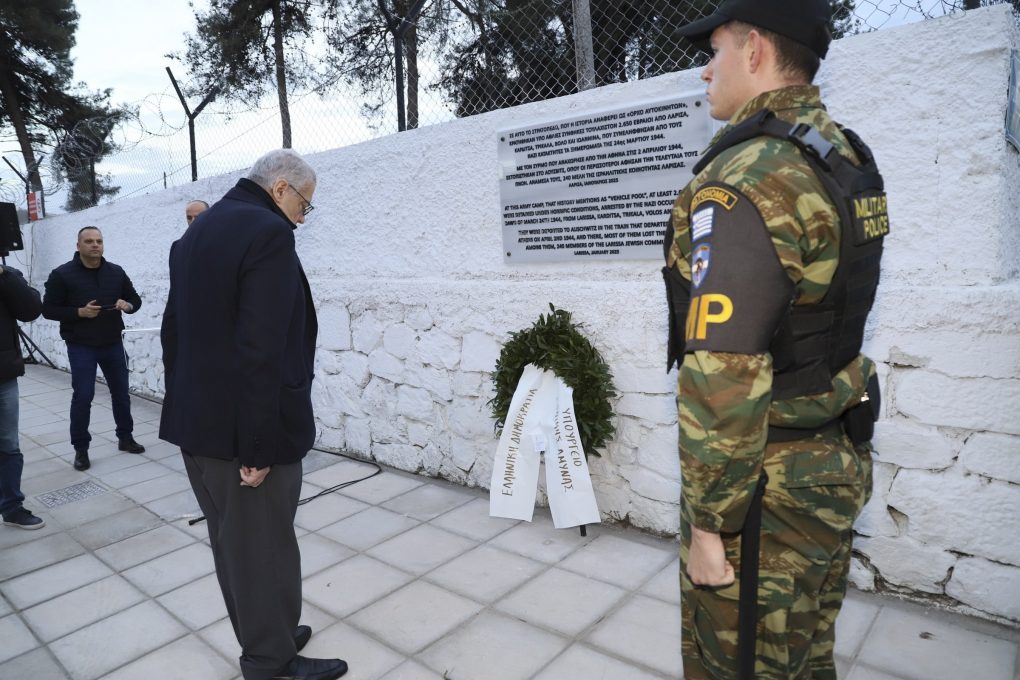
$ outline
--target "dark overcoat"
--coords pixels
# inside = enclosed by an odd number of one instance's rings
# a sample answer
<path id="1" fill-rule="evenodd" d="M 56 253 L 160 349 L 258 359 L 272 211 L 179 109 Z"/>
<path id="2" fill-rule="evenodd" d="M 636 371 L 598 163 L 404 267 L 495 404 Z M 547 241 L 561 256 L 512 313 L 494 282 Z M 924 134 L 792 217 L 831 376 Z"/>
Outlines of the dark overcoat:
<path id="1" fill-rule="evenodd" d="M 243 178 L 224 197 L 196 219 L 169 251 L 170 289 L 161 329 L 166 390 L 159 436 L 193 455 L 225 459 L 239 458 L 241 464 L 258 468 L 299 461 L 313 445 L 316 433 L 310 395 L 318 324 L 308 283 L 295 250 L 294 225 L 260 186 Z"/>

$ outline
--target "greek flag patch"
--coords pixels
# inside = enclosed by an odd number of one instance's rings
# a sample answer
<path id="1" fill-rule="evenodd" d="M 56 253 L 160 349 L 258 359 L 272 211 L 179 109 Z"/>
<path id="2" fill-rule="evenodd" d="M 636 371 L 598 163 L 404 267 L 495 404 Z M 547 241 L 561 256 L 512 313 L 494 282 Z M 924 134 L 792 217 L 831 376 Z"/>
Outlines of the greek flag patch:
<path id="1" fill-rule="evenodd" d="M 711 235 L 714 221 L 714 208 L 707 207 L 697 211 L 692 215 L 691 224 L 691 238 L 692 242 L 697 241 Z"/>

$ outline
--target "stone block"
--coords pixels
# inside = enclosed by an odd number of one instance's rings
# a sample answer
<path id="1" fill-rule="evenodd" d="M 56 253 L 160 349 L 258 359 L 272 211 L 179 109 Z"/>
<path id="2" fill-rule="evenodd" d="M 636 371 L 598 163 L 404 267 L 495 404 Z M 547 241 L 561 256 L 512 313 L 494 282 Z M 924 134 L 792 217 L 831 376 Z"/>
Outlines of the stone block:
<path id="1" fill-rule="evenodd" d="M 978 476 L 961 474 L 955 469 L 942 473 L 913 470 L 901 470 L 895 478 L 889 497 L 889 504 L 908 517 L 907 535 L 917 540 L 946 549 L 1020 566 L 1020 543 L 1015 538 L 1020 535 L 1020 514 L 1016 510 L 1020 505 L 1020 487 L 1000 482 L 990 481 Z"/>
<path id="2" fill-rule="evenodd" d="M 946 593 L 961 602 L 980 611 L 1020 622 L 1020 568 L 992 562 L 983 559 L 970 557 L 961 557 L 957 563 L 950 580 L 946 587 Z"/>
<path id="3" fill-rule="evenodd" d="M 453 398 L 453 390 L 451 384 L 451 376 L 455 373 L 444 368 L 439 368 L 432 366 L 411 366 L 410 362 L 406 366 L 405 383 L 428 390 L 438 402 L 450 402 Z M 478 396 L 476 393 L 469 396 Z"/>
<path id="4" fill-rule="evenodd" d="M 487 456 L 494 457 L 497 443 L 493 441 L 491 446 L 487 448 L 480 444 L 478 440 L 463 438 L 454 435 L 451 439 L 451 449 L 449 460 L 459 469 L 465 472 L 470 471 L 476 462 L 477 458 Z"/>
<path id="5" fill-rule="evenodd" d="M 480 439 L 487 436 L 492 436 L 494 422 L 491 417 L 491 413 L 484 400 L 465 398 L 454 401 L 447 409 L 450 430 L 453 434 L 470 439 Z"/>
<path id="6" fill-rule="evenodd" d="M 924 592 L 942 594 L 949 571 L 957 561 L 956 556 L 934 545 L 928 545 L 908 537 L 858 537 L 854 542 L 855 550 L 867 556 L 873 568 L 887 581 L 893 584 Z"/>
<path id="7" fill-rule="evenodd" d="M 408 309 L 405 314 L 404 321 L 408 326 L 417 331 L 424 331 L 430 329 L 434 324 L 433 316 L 425 306 L 416 306 Z"/>
<path id="8" fill-rule="evenodd" d="M 676 426 L 658 425 L 653 427 L 643 428 L 643 434 L 638 446 L 638 464 L 668 479 L 680 479 L 680 464 L 678 442 L 678 432 Z"/>
<path id="9" fill-rule="evenodd" d="M 369 354 L 378 346 L 382 339 L 386 326 L 373 312 L 369 311 L 351 320 L 352 333 L 352 345 L 355 350 L 364 354 Z"/>
<path id="10" fill-rule="evenodd" d="M 849 572 L 849 583 L 860 590 L 867 591 L 873 591 L 875 588 L 875 578 L 874 574 L 859 558 L 852 557 Z"/>
<path id="11" fill-rule="evenodd" d="M 676 395 L 676 372 L 667 373 L 661 369 L 641 367 L 625 363 L 613 365 L 613 383 L 618 391 L 651 394 L 663 394 Z"/>
<path id="12" fill-rule="evenodd" d="M 328 350 L 347 350 L 351 348 L 352 344 L 350 315 L 346 307 L 337 303 L 333 303 L 323 306 L 317 310 L 318 325 L 319 329 L 318 340 L 322 348 Z"/>
<path id="13" fill-rule="evenodd" d="M 432 426 L 423 422 L 408 421 L 407 426 L 407 440 L 409 444 L 419 447 L 423 447 L 430 442 L 434 429 Z"/>
<path id="14" fill-rule="evenodd" d="M 621 470 L 622 475 L 628 480 L 631 489 L 634 493 L 647 499 L 670 503 L 678 505 L 680 501 L 680 481 L 679 476 L 668 478 L 642 467 L 628 466 Z"/>
<path id="15" fill-rule="evenodd" d="M 895 521 L 892 517 L 888 505 L 888 496 L 897 467 L 893 465 L 875 461 L 873 469 L 873 487 L 871 499 L 855 522 L 854 529 L 865 536 L 881 536 L 890 537 L 899 535 L 899 529 Z"/>
<path id="16" fill-rule="evenodd" d="M 482 391 L 483 375 L 480 373 L 470 373 L 461 371 L 451 372 L 452 378 L 452 388 L 455 395 L 459 396 L 478 397 Z"/>
<path id="17" fill-rule="evenodd" d="M 402 385 L 397 388 L 397 412 L 405 417 L 429 423 L 434 422 L 434 415 L 435 405 L 429 392 L 423 389 Z"/>
<path id="18" fill-rule="evenodd" d="M 430 442 L 420 449 L 420 461 L 422 473 L 431 476 L 436 476 L 439 472 L 445 459 L 442 449 L 434 442 Z"/>
<path id="19" fill-rule="evenodd" d="M 428 365 L 450 369 L 456 368 L 461 356 L 461 344 L 459 340 L 441 330 L 433 329 L 421 334 L 419 342 L 419 356 L 422 362 Z"/>
<path id="20" fill-rule="evenodd" d="M 971 436 L 966 442 L 960 454 L 960 462 L 967 471 L 1020 485 L 1020 437 L 991 433 L 978 433 Z"/>
<path id="21" fill-rule="evenodd" d="M 414 355 L 416 351 L 417 334 L 413 329 L 404 324 L 396 324 L 386 328 L 383 334 L 383 348 L 390 354 L 400 359 L 406 359 Z"/>
<path id="22" fill-rule="evenodd" d="M 675 398 L 669 395 L 652 395 L 637 393 L 624 393 L 617 403 L 615 409 L 616 413 L 637 417 L 649 422 L 664 425 L 671 425 L 677 423 L 677 414 Z"/>
<path id="23" fill-rule="evenodd" d="M 465 335 L 463 339 L 460 367 L 462 371 L 485 372 L 489 373 L 493 372 L 501 351 L 501 345 L 493 336 L 478 332 L 470 332 Z"/>
<path id="24" fill-rule="evenodd" d="M 396 443 L 385 443 L 375 442 L 372 447 L 372 456 L 376 461 L 404 471 L 415 472 L 421 469 L 421 449 L 408 444 Z"/>
<path id="25" fill-rule="evenodd" d="M 339 360 L 340 372 L 354 382 L 360 389 L 367 385 L 371 375 L 368 356 L 358 352 L 350 351 L 352 352 L 344 352 L 339 355 Z"/>
<path id="26" fill-rule="evenodd" d="M 350 417 L 345 419 L 345 444 L 347 449 L 363 456 L 367 456 L 371 453 L 372 443 L 371 425 L 369 418 L 356 418 Z"/>
<path id="27" fill-rule="evenodd" d="M 956 454 L 951 441 L 934 427 L 921 425 L 898 417 L 894 420 L 881 420 L 875 424 L 875 435 L 873 441 L 877 459 L 906 468 L 938 470 L 945 469 L 953 464 Z"/>
<path id="28" fill-rule="evenodd" d="M 342 370 L 340 363 L 341 352 L 329 350 L 319 347 L 315 356 L 315 373 L 321 375 L 334 375 L 339 374 Z"/>
<path id="29" fill-rule="evenodd" d="M 629 508 L 627 518 L 633 525 L 643 527 L 652 532 L 663 534 L 678 534 L 680 517 L 679 510 L 673 503 L 656 501 L 645 498 L 633 500 Z M 607 514 L 604 509 L 600 506 L 603 514 Z"/>
<path id="30" fill-rule="evenodd" d="M 368 357 L 369 365 L 369 369 L 373 376 L 380 377 L 393 382 L 402 382 L 404 374 L 404 362 L 390 354 L 383 349 L 379 348 L 371 352 Z"/>
<path id="31" fill-rule="evenodd" d="M 316 446 L 331 450 L 344 450 L 346 447 L 346 441 L 344 423 L 342 417 L 338 427 L 328 426 L 320 428 L 316 442 Z"/>
<path id="32" fill-rule="evenodd" d="M 894 404 L 896 411 L 927 424 L 1020 435 L 1020 420 L 1017 416 L 1016 404 L 1020 403 L 1020 379 L 954 378 L 938 373 L 919 369 L 896 371 L 894 377 Z"/>

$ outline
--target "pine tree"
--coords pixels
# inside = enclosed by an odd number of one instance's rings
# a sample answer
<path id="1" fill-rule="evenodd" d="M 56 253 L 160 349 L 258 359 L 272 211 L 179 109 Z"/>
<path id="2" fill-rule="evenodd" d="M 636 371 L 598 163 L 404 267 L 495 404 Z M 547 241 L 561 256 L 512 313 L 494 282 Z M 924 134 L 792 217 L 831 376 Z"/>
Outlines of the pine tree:
<path id="1" fill-rule="evenodd" d="M 185 63 L 198 82 L 196 94 L 204 95 L 216 85 L 222 86 L 221 97 L 233 101 L 254 102 L 275 89 L 280 110 L 283 148 L 292 148 L 292 129 L 289 109 L 288 88 L 301 85 L 314 78 L 315 67 L 302 48 L 303 43 L 311 39 L 316 10 L 321 10 L 321 4 L 310 0 L 211 0 L 207 11 L 196 11 L 196 32 L 186 36 L 185 54 L 168 55 Z"/>
<path id="2" fill-rule="evenodd" d="M 42 196 L 43 186 L 37 162 L 37 150 L 41 147 L 58 147 L 76 125 L 88 119 L 119 121 L 124 112 L 109 106 L 109 93 L 84 93 L 82 84 L 72 84 L 73 68 L 70 52 L 75 43 L 78 15 L 71 0 L 32 0 L 32 2 L 0 2 L 0 130 L 12 130 L 20 149 L 28 174 L 30 187 Z M 114 149 L 112 144 L 106 143 L 93 150 L 88 159 L 93 165 Z M 102 195 L 111 196 L 120 189 L 106 183 L 102 185 Z M 76 203 L 75 182 L 71 180 L 69 203 Z M 61 174 L 69 168 L 58 161 L 52 165 Z"/>

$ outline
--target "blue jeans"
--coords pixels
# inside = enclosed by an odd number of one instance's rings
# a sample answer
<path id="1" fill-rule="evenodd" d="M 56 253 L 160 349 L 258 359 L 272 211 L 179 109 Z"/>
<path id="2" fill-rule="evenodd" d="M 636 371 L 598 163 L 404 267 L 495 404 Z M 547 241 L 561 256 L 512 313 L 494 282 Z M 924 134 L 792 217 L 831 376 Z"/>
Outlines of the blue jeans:
<path id="1" fill-rule="evenodd" d="M 23 464 L 23 456 L 20 450 L 18 426 L 19 416 L 19 401 L 18 382 L 15 378 L 0 383 L 0 515 L 6 516 L 20 508 L 24 499 L 20 487 Z"/>
<path id="2" fill-rule="evenodd" d="M 130 437 L 133 430 L 133 422 L 130 411 L 130 399 L 126 355 L 122 342 L 100 346 L 91 346 L 67 342 L 68 357 L 71 369 L 73 390 L 70 412 L 70 439 L 73 447 L 87 449 L 91 440 L 88 430 L 92 402 L 95 394 L 97 367 L 101 368 L 111 394 L 112 407 L 118 439 Z"/>

